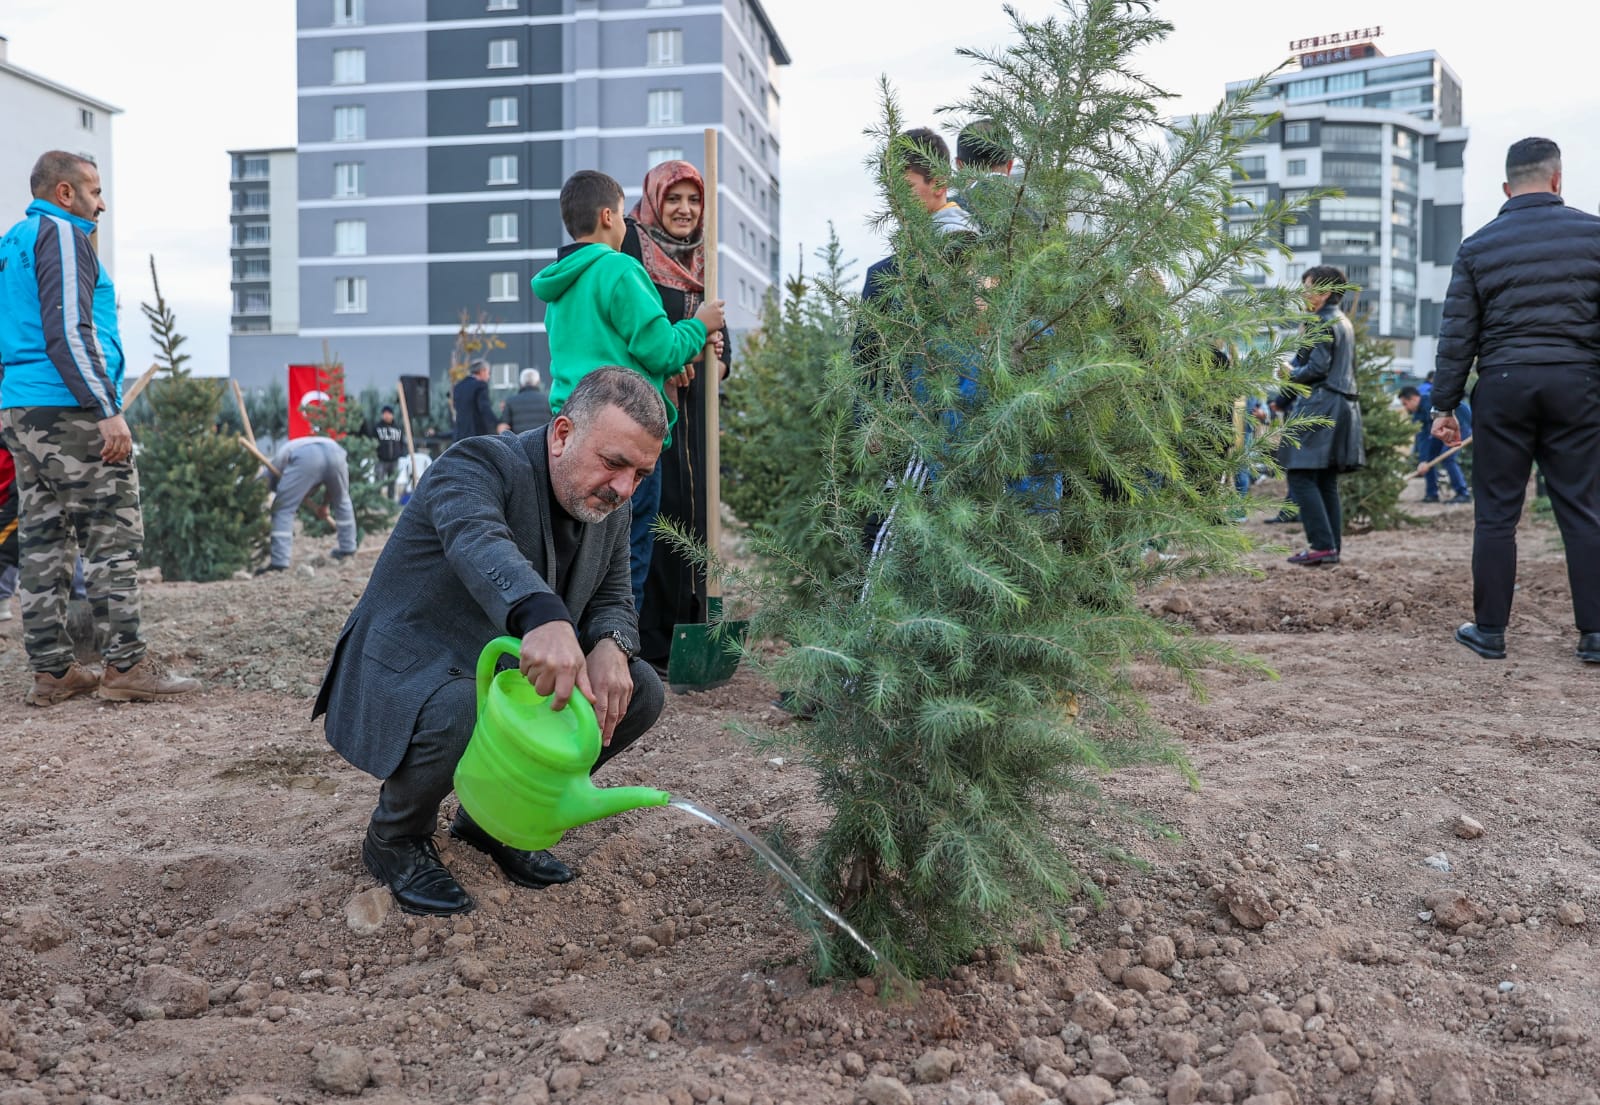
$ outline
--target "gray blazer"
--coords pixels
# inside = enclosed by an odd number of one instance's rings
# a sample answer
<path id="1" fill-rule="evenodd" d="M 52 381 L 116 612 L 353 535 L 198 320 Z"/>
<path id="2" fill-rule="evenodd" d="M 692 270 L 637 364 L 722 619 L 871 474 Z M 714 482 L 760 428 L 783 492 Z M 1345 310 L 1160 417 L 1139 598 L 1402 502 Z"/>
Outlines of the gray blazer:
<path id="1" fill-rule="evenodd" d="M 494 637 L 508 633 L 507 617 L 514 604 L 535 593 L 559 593 L 573 617 L 585 650 L 615 629 L 638 641 L 629 570 L 630 510 L 618 507 L 600 524 L 585 526 L 575 558 L 564 577 L 555 570 L 545 427 L 519 435 L 477 436 L 456 443 L 426 471 L 374 567 L 367 588 L 344 626 L 321 686 L 312 717 L 324 715 L 327 741 L 352 764 L 382 779 L 393 773 L 406 753 L 420 708 L 438 689 L 453 679 L 473 677 L 480 650 Z"/>

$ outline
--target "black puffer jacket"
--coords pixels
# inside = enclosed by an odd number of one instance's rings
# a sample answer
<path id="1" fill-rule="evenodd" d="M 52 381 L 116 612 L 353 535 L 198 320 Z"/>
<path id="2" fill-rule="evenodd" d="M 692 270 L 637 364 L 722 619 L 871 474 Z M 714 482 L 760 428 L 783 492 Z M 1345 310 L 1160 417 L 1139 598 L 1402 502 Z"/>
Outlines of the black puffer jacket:
<path id="1" fill-rule="evenodd" d="M 1440 329 L 1432 400 L 1435 410 L 1451 410 L 1459 404 L 1475 357 L 1479 369 L 1563 365 L 1600 367 L 1600 218 L 1566 206 L 1555 193 L 1532 193 L 1509 198 L 1495 219 L 1464 241 L 1457 253 Z"/>
<path id="2" fill-rule="evenodd" d="M 1332 469 L 1339 472 L 1351 472 L 1364 466 L 1363 426 L 1359 409 L 1354 368 L 1354 336 L 1352 324 L 1336 303 L 1329 301 L 1316 314 L 1329 327 L 1320 341 L 1297 354 L 1289 380 L 1310 387 L 1309 393 L 1295 402 L 1292 411 L 1297 416 L 1328 419 L 1332 424 L 1301 432 L 1298 444 L 1285 443 L 1279 452 L 1278 462 L 1288 470 Z"/>

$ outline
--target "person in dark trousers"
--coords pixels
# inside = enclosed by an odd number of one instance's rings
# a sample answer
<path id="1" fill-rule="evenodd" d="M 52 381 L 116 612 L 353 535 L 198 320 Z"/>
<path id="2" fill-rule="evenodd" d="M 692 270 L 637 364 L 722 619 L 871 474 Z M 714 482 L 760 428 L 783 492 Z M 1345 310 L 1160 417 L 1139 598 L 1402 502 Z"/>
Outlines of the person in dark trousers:
<path id="1" fill-rule="evenodd" d="M 1425 467 L 1448 452 L 1443 442 L 1431 434 L 1432 413 L 1428 395 L 1423 394 L 1418 387 L 1405 386 L 1398 393 L 1399 402 L 1419 427 L 1414 444 L 1414 452 L 1419 464 L 1418 472 L 1425 470 L 1425 494 L 1422 502 L 1429 503 L 1440 503 L 1439 472 L 1443 469 L 1450 482 L 1453 493 L 1451 504 L 1471 503 L 1471 494 L 1456 456 L 1450 456 L 1432 467 Z M 1463 439 L 1471 436 L 1470 408 L 1464 402 L 1456 408 Z"/>
<path id="2" fill-rule="evenodd" d="M 370 436 L 376 440 L 376 479 L 386 496 L 392 496 L 398 461 L 405 453 L 403 428 L 396 422 L 393 407 L 385 405 L 381 410 L 378 423 L 370 429 Z"/>
<path id="3" fill-rule="evenodd" d="M 518 434 L 547 425 L 552 418 L 548 396 L 541 387 L 541 375 L 537 369 L 529 368 L 520 372 L 518 392 L 504 401 L 501 408 L 498 431 Z"/>
<path id="4" fill-rule="evenodd" d="M 468 437 L 493 434 L 497 432 L 497 425 L 489 395 L 490 364 L 483 360 L 473 360 L 469 367 L 469 373 L 453 387 L 452 400 L 455 412 L 454 441 L 460 441 Z"/>
<path id="5" fill-rule="evenodd" d="M 1516 579 L 1516 535 L 1533 463 L 1543 475 L 1564 545 L 1582 661 L 1600 664 L 1600 376 L 1600 218 L 1566 206 L 1561 198 L 1562 166 L 1559 146 L 1546 138 L 1526 138 L 1510 146 L 1506 160 L 1505 202 L 1495 219 L 1461 243 L 1443 309 L 1432 394 L 1433 432 L 1447 447 L 1460 442 L 1463 432 L 1456 413 L 1475 362 L 1479 379 L 1473 392 L 1475 525 L 1473 553 L 1474 620 L 1458 628 L 1455 639 L 1484 658 L 1502 659 Z"/>
<path id="6" fill-rule="evenodd" d="M 639 260 L 649 274 L 670 322 L 691 318 L 704 298 L 705 247 L 703 217 L 704 184 L 700 172 L 687 161 L 671 160 L 653 167 L 644 178 L 641 198 L 627 215 L 622 253 Z M 704 542 L 707 530 L 705 380 L 701 353 L 668 382 L 680 416 L 670 443 L 663 449 L 659 469 L 661 485 L 659 514 Z M 655 537 L 643 589 L 640 617 L 641 655 L 661 671 L 668 666 L 675 624 L 703 624 L 707 615 L 703 583 L 699 573 L 669 541 Z M 723 350 L 732 348 L 726 327 L 722 330 Z M 721 361 L 721 378 L 728 376 L 729 360 Z"/>
<path id="7" fill-rule="evenodd" d="M 652 727 L 664 706 L 664 688 L 654 671 L 637 656 L 636 622 L 629 580 L 629 497 L 656 462 L 667 427 L 666 407 L 651 382 L 631 369 L 609 367 L 585 375 L 550 425 L 519 435 L 477 436 L 454 445 L 428 469 L 377 560 L 365 591 L 344 626 L 317 697 L 313 717 L 324 715 L 327 742 L 353 765 L 383 780 L 362 848 L 363 863 L 409 914 L 458 914 L 474 908 L 473 900 L 442 863 L 434 841 L 440 809 L 472 734 L 477 713 L 475 670 L 483 646 L 503 633 L 521 638 L 519 671 L 561 711 L 576 692 L 592 702 L 603 740 L 595 771 Z M 450 835 L 488 854 L 512 883 L 535 889 L 571 880 L 573 873 L 549 852 L 517 849 L 495 839 L 461 809 L 449 827 Z"/>
<path id="8" fill-rule="evenodd" d="M 1289 377 L 1291 382 L 1308 386 L 1311 390 L 1293 403 L 1295 415 L 1328 419 L 1332 424 L 1301 432 L 1298 443 L 1286 443 L 1278 456 L 1287 476 L 1289 492 L 1305 530 L 1309 548 L 1289 558 L 1290 563 L 1309 567 L 1339 564 L 1342 541 L 1342 513 L 1338 487 L 1339 474 L 1362 468 L 1365 458 L 1354 368 L 1354 329 L 1340 308 L 1346 275 L 1336 267 L 1324 265 L 1311 268 L 1302 279 L 1307 306 L 1326 327 L 1313 344 L 1296 355 Z"/>

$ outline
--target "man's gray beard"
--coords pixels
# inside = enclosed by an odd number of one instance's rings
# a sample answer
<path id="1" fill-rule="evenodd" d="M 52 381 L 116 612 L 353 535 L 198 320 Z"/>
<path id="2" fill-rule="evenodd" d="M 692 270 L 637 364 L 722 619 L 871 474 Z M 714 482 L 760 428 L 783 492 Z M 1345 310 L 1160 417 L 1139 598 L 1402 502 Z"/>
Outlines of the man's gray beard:
<path id="1" fill-rule="evenodd" d="M 563 501 L 562 505 L 573 518 L 584 524 L 593 525 L 602 523 L 621 503 L 620 501 L 606 510 L 599 510 L 587 506 L 586 501 L 587 496 L 580 496 L 571 501 Z"/>

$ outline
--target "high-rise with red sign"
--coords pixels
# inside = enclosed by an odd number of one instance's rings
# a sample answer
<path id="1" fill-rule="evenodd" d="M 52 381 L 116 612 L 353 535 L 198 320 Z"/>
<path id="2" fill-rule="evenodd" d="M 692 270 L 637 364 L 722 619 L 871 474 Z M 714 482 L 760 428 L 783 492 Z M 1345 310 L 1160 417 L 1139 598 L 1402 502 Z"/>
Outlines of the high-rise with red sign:
<path id="1" fill-rule="evenodd" d="M 1464 159 L 1467 140 L 1460 79 L 1435 50 L 1384 57 L 1373 41 L 1382 29 L 1373 27 L 1295 40 L 1300 66 L 1272 77 L 1261 102 L 1262 110 L 1279 116 L 1239 162 L 1231 220 L 1249 220 L 1268 200 L 1336 187 L 1344 195 L 1312 203 L 1285 235 L 1293 257 L 1276 257 L 1250 278 L 1259 282 L 1296 282 L 1310 266 L 1332 263 L 1362 288 L 1354 306 L 1396 349 L 1396 371 L 1424 377 L 1432 366 L 1441 309 L 1454 257 L 1463 235 Z M 1248 86 L 1242 81 L 1228 84 L 1230 96 Z"/>

